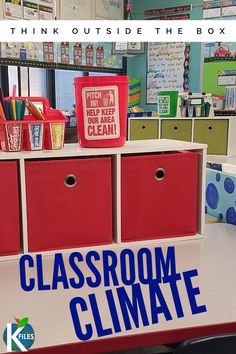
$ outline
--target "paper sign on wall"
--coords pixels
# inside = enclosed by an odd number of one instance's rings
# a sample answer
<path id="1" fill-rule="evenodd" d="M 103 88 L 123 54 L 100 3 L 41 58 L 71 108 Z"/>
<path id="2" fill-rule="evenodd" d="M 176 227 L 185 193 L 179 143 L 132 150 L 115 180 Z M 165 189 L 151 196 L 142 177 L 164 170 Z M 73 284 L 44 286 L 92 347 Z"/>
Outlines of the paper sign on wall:
<path id="1" fill-rule="evenodd" d="M 91 18 L 91 8 L 90 1 L 79 0 L 69 1 L 64 1 L 60 0 L 59 5 L 59 19 L 62 20 L 86 20 L 84 19 L 90 20 Z"/>
<path id="2" fill-rule="evenodd" d="M 183 42 L 173 43 L 164 43 L 150 42 L 148 45 L 148 49 L 147 60 L 148 64 L 147 81 L 147 104 L 157 104 L 157 90 L 174 90 L 183 91 L 188 90 L 189 72 L 189 63 L 190 47 Z"/>
<path id="3" fill-rule="evenodd" d="M 53 20 L 53 7 L 41 5 L 39 5 L 39 18 L 42 20 Z"/>
<path id="4" fill-rule="evenodd" d="M 38 20 L 38 6 L 37 2 L 33 1 L 23 1 L 23 18 L 26 20 Z"/>
<path id="5" fill-rule="evenodd" d="M 84 132 L 86 140 L 98 140 L 120 138 L 119 109 L 119 101 L 118 86 L 105 86 L 103 87 L 89 87 L 83 88 L 82 93 L 83 104 L 84 118 Z"/>
<path id="6" fill-rule="evenodd" d="M 96 0 L 96 19 L 99 20 L 123 20 L 124 1 L 122 0 Z"/>
<path id="7" fill-rule="evenodd" d="M 21 19 L 22 17 L 22 6 L 21 8 L 22 3 L 21 0 L 15 0 L 17 1 L 11 0 L 4 0 L 4 17 L 9 18 L 14 18 Z"/>

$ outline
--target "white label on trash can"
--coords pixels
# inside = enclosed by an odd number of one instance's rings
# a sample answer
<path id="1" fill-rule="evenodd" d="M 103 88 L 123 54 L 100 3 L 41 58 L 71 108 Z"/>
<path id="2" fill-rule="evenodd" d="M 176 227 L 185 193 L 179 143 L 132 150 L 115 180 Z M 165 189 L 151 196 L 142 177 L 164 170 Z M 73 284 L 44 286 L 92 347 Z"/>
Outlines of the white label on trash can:
<path id="1" fill-rule="evenodd" d="M 119 138 L 120 136 L 119 106 L 119 95 L 117 86 L 103 86 L 101 87 L 86 87 L 82 89 L 83 108 L 84 116 L 84 135 L 87 140 L 99 140 Z"/>
<path id="2" fill-rule="evenodd" d="M 170 115 L 170 96 L 158 96 L 158 111 L 159 115 Z"/>

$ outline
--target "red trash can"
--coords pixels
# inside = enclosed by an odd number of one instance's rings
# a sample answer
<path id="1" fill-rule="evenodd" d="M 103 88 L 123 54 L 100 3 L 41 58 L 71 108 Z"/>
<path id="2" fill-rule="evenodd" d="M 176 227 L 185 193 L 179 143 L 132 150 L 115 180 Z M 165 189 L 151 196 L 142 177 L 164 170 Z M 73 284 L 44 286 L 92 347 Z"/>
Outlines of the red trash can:
<path id="1" fill-rule="evenodd" d="M 126 127 L 128 104 L 128 76 L 99 76 L 97 77 L 79 77 L 74 79 L 75 86 L 76 112 L 78 124 L 78 141 L 82 147 L 100 148 L 109 147 L 118 147 L 124 145 L 126 140 Z"/>

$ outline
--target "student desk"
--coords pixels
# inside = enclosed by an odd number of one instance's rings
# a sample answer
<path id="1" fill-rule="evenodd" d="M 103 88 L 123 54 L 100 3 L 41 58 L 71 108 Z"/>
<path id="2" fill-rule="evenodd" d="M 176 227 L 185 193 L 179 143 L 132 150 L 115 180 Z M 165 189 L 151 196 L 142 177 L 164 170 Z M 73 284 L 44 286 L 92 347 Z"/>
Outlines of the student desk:
<path id="1" fill-rule="evenodd" d="M 1 309 L 0 332 L 1 336 L 9 321 L 14 321 L 14 317 L 18 318 L 29 317 L 29 321 L 34 329 L 36 337 L 32 352 L 36 354 L 40 353 L 45 354 L 95 353 L 162 344 L 172 343 L 195 337 L 236 331 L 236 258 L 235 254 L 236 244 L 236 228 L 230 225 L 222 224 L 206 225 L 205 239 L 164 243 L 161 249 L 166 250 L 167 246 L 175 246 L 176 266 L 180 272 L 196 268 L 199 276 L 193 280 L 194 285 L 199 286 L 201 294 L 196 297 L 199 304 L 207 305 L 207 312 L 194 316 L 190 313 L 189 308 L 185 302 L 185 296 L 182 288 L 180 292 L 185 313 L 185 317 L 168 321 L 164 320 L 157 324 L 95 340 L 86 342 L 79 342 L 76 337 L 69 309 L 69 301 L 76 296 L 85 296 L 92 290 L 85 287 L 79 290 L 66 290 L 58 289 L 57 291 L 43 292 L 34 291 L 30 292 L 24 292 L 19 285 L 19 261 L 11 260 L 0 263 L 0 274 L 1 284 L 0 299 Z M 45 278 L 49 281 L 52 271 L 53 254 L 43 257 Z M 104 317 L 108 317 L 106 306 L 99 302 Z M 0 339 L 0 353 L 6 352 L 6 346 Z M 161 246 L 151 242 L 144 245 L 152 250 L 156 246 Z M 94 290 L 100 297 L 103 291 L 102 286 Z M 131 246 L 135 254 L 143 245 Z M 65 254 L 64 259 L 69 256 Z M 145 298 L 145 302 L 149 300 Z"/>

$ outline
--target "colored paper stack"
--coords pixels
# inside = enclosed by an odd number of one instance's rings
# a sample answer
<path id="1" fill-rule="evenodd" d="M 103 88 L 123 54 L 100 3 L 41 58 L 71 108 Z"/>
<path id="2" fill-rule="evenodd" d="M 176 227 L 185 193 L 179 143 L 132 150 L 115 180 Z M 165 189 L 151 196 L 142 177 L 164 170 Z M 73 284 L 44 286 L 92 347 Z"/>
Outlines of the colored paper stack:
<path id="1" fill-rule="evenodd" d="M 132 107 L 136 106 L 140 106 L 141 85 L 141 79 L 136 77 L 132 77 L 134 78 L 129 78 L 129 83 L 130 81 L 129 88 L 129 100 L 128 104 L 129 108 Z"/>

